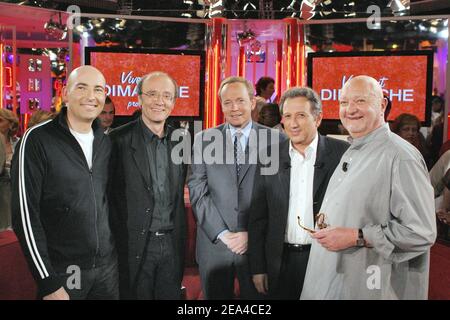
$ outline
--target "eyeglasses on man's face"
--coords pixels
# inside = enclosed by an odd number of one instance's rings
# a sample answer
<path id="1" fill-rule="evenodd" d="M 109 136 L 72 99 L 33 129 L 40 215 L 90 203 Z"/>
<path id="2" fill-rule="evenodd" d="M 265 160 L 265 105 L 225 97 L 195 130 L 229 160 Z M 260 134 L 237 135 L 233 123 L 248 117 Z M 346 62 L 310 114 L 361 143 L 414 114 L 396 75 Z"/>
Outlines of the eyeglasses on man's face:
<path id="1" fill-rule="evenodd" d="M 156 101 L 162 98 L 163 101 L 168 102 L 172 102 L 174 98 L 173 94 L 166 92 L 161 93 L 157 91 L 151 91 L 147 92 L 143 92 L 142 95 L 149 98 L 150 100 L 155 101 Z"/>

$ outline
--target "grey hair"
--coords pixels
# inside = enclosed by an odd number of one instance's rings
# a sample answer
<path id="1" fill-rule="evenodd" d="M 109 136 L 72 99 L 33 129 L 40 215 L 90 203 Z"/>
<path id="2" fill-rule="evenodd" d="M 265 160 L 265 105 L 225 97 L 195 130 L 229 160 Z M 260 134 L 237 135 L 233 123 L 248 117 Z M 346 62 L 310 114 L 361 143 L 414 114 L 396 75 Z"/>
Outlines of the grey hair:
<path id="1" fill-rule="evenodd" d="M 284 92 L 280 100 L 280 111 L 283 115 L 283 108 L 286 100 L 299 97 L 303 97 L 307 99 L 310 103 L 311 112 L 316 118 L 322 111 L 322 103 L 318 94 L 312 89 L 308 87 L 293 87 Z"/>
<path id="2" fill-rule="evenodd" d="M 138 82 L 137 87 L 137 91 L 139 96 L 141 96 L 143 92 L 142 90 L 143 84 L 146 80 L 155 77 L 166 77 L 173 83 L 175 92 L 174 93 L 174 98 L 178 98 L 178 92 L 179 92 L 177 83 L 176 82 L 170 75 L 164 72 L 159 71 L 155 71 L 150 73 L 149 73 L 142 77 L 140 81 Z"/>

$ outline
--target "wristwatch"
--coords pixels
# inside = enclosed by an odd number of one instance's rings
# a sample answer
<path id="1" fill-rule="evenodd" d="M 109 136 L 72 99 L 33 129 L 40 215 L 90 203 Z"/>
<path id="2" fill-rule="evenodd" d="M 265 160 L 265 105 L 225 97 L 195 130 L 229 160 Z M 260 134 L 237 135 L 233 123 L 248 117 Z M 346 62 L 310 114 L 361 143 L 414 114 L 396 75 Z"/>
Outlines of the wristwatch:
<path id="1" fill-rule="evenodd" d="M 356 246 L 359 247 L 363 247 L 365 246 L 365 242 L 363 233 L 362 229 L 358 229 L 358 238 L 356 242 Z"/>

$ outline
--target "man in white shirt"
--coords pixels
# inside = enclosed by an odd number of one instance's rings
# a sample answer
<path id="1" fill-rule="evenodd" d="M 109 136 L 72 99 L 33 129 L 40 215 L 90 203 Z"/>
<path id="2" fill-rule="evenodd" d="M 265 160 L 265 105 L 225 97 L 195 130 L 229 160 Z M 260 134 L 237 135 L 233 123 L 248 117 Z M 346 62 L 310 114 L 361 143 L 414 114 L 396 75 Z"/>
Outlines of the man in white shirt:
<path id="1" fill-rule="evenodd" d="M 348 143 L 319 135 L 317 131 L 322 119 L 322 111 L 320 98 L 312 89 L 295 87 L 285 92 L 280 101 L 280 105 L 285 131 L 290 139 L 280 144 L 279 153 L 280 170 L 274 175 L 260 175 L 261 170 L 256 170 L 255 182 L 249 216 L 249 243 L 248 247 L 250 268 L 255 286 L 260 293 L 269 294 L 270 299 L 299 299 L 307 264 L 312 240 L 308 232 L 299 226 L 299 222 L 304 227 L 314 230 L 314 217 L 318 214 L 328 182 L 342 155 L 348 147 Z"/>

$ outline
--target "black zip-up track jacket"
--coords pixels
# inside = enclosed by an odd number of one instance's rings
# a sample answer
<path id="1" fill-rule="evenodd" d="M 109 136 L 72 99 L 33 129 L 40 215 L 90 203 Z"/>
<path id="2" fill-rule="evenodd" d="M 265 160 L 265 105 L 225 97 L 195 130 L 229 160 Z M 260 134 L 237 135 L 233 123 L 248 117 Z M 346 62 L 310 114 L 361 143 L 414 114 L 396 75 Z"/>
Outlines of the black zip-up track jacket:
<path id="1" fill-rule="evenodd" d="M 66 117 L 68 111 L 64 107 L 56 118 L 31 128 L 23 136 L 15 151 L 12 168 L 12 209 L 14 230 L 17 235 L 32 273 L 37 283 L 40 297 L 50 294 L 63 286 L 63 276 L 69 266 L 73 265 L 83 269 L 89 269 L 109 263 L 115 251 L 109 223 L 109 212 L 106 192 L 108 179 L 108 168 L 111 150 L 110 138 L 105 135 L 96 121 L 93 125 L 94 134 L 92 170 L 89 168 L 81 147 L 68 128 Z"/>

